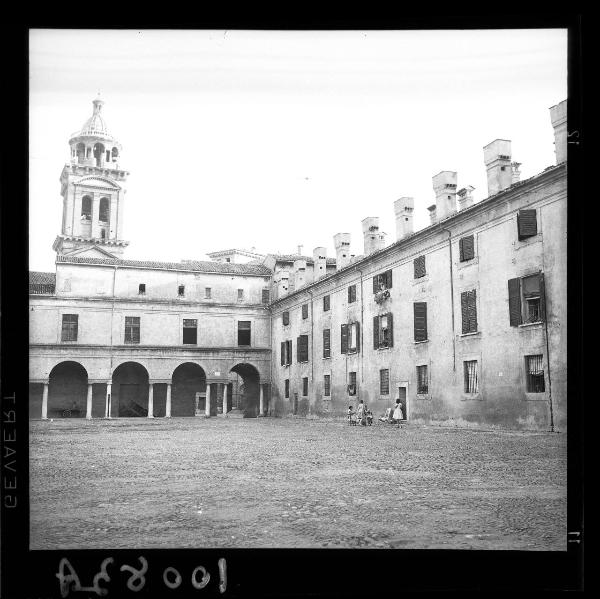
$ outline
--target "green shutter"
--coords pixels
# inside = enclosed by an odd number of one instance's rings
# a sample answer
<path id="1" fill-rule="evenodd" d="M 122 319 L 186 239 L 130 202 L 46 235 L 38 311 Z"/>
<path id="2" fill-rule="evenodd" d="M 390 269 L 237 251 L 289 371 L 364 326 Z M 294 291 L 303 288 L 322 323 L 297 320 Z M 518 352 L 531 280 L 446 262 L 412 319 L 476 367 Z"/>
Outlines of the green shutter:
<path id="1" fill-rule="evenodd" d="M 292 364 L 293 346 L 292 340 L 291 339 L 287 341 L 289 347 L 287 356 L 288 358 L 288 364 Z"/>
<path id="2" fill-rule="evenodd" d="M 476 297 L 476 290 L 472 290 L 469 294 L 468 299 L 469 326 L 469 332 L 473 333 L 477 331 L 477 320 Z"/>
<path id="3" fill-rule="evenodd" d="M 373 337 L 374 349 L 378 349 L 379 347 L 379 316 L 374 316 L 373 321 Z"/>
<path id="4" fill-rule="evenodd" d="M 285 354 L 286 342 L 281 342 L 281 365 L 285 365 Z"/>
<path id="5" fill-rule="evenodd" d="M 360 350 L 360 325 L 357 321 L 356 323 L 356 352 L 359 352 Z"/>
<path id="6" fill-rule="evenodd" d="M 468 304 L 468 300 L 469 292 L 461 292 L 461 308 L 462 330 L 462 334 L 469 333 L 469 319 Z"/>
<path id="7" fill-rule="evenodd" d="M 535 209 L 526 209 L 524 210 L 520 210 L 517 215 L 518 232 L 519 240 L 520 240 L 537 235 L 537 218 Z"/>
<path id="8" fill-rule="evenodd" d="M 393 315 L 390 311 L 388 314 L 387 312 L 388 326 L 388 331 L 389 347 L 393 347 Z"/>
<path id="9" fill-rule="evenodd" d="M 346 324 L 342 324 L 341 327 L 341 353 L 343 354 L 347 354 L 348 352 L 348 325 Z"/>
<path id="10" fill-rule="evenodd" d="M 388 270 L 387 272 L 386 270 L 386 285 L 388 289 L 391 289 L 392 287 L 392 270 Z"/>
<path id="11" fill-rule="evenodd" d="M 540 272 L 539 277 L 540 301 L 540 317 L 542 321 L 546 321 L 546 302 L 545 285 L 544 274 Z"/>
<path id="12" fill-rule="evenodd" d="M 414 341 L 423 341 L 427 340 L 427 304 L 424 302 L 414 302 Z"/>
<path id="13" fill-rule="evenodd" d="M 520 278 L 515 278 L 508 281 L 509 307 L 509 318 L 510 326 L 519 326 L 522 322 L 521 300 L 520 283 Z"/>
<path id="14" fill-rule="evenodd" d="M 377 275 L 373 277 L 373 292 L 374 294 L 378 292 L 379 290 L 378 281 L 378 277 Z"/>

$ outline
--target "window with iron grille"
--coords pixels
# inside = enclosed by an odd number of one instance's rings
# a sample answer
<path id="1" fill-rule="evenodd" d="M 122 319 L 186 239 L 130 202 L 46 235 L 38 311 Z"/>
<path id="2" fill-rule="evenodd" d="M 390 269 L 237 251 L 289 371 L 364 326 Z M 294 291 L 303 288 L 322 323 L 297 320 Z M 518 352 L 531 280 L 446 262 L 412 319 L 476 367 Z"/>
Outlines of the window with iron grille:
<path id="1" fill-rule="evenodd" d="M 470 235 L 462 238 L 459 241 L 459 247 L 460 261 L 462 262 L 470 260 L 474 258 L 474 236 Z"/>
<path id="2" fill-rule="evenodd" d="M 178 285 L 178 296 L 181 297 L 185 295 L 185 287 L 184 285 L 180 285 L 179 287 Z"/>
<path id="3" fill-rule="evenodd" d="M 517 216 L 518 240 L 523 240 L 537 235 L 537 217 L 535 209 L 523 209 L 518 212 Z"/>
<path id="4" fill-rule="evenodd" d="M 428 394 L 428 369 L 427 365 L 416 366 L 417 374 L 417 394 Z"/>
<path id="5" fill-rule="evenodd" d="M 289 325 L 289 311 L 286 311 L 282 313 L 282 324 L 285 326 Z"/>
<path id="6" fill-rule="evenodd" d="M 352 303 L 356 301 L 356 285 L 352 285 L 348 287 L 348 303 Z"/>
<path id="7" fill-rule="evenodd" d="M 330 385 L 331 387 L 331 375 L 324 375 L 324 396 L 330 396 L 331 392 Z"/>
<path id="8" fill-rule="evenodd" d="M 415 279 L 424 277 L 426 274 L 425 255 L 421 256 L 413 260 L 414 266 L 414 277 Z"/>
<path id="9" fill-rule="evenodd" d="M 323 297 L 323 311 L 325 312 L 330 310 L 330 295 L 327 295 Z"/>
<path id="10" fill-rule="evenodd" d="M 125 343 L 140 343 L 140 317 L 125 317 Z"/>
<path id="11" fill-rule="evenodd" d="M 476 297 L 476 290 L 469 291 L 461 292 L 461 306 L 462 328 L 462 333 L 465 334 L 477 332 L 477 320 Z"/>
<path id="12" fill-rule="evenodd" d="M 270 294 L 269 289 L 262 288 L 262 303 L 265 304 L 269 304 L 270 298 Z"/>
<path id="13" fill-rule="evenodd" d="M 197 319 L 183 319 L 183 344 L 197 344 Z"/>
<path id="14" fill-rule="evenodd" d="M 543 273 L 536 273 L 536 274 L 520 278 L 510 279 L 508 283 L 509 307 L 509 320 L 511 326 L 518 326 L 522 324 L 541 322 L 545 321 L 545 297 L 544 278 Z"/>
<path id="15" fill-rule="evenodd" d="M 474 394 L 479 392 L 478 385 L 478 364 L 477 360 L 473 360 L 469 361 L 464 361 L 464 393 Z"/>
<path id="16" fill-rule="evenodd" d="M 242 289 L 238 289 L 237 292 L 237 297 L 238 301 L 243 301 L 244 297 L 244 290 Z"/>
<path id="17" fill-rule="evenodd" d="M 331 334 L 330 336 L 331 330 L 329 329 L 323 329 L 323 358 L 331 358 Z"/>
<path id="18" fill-rule="evenodd" d="M 359 351 L 360 345 L 360 327 L 358 322 L 355 322 L 347 324 L 341 324 L 341 354 L 355 353 Z"/>
<path id="19" fill-rule="evenodd" d="M 247 346 L 251 345 L 251 321 L 238 321 L 238 346 Z"/>
<path id="20" fill-rule="evenodd" d="M 304 397 L 308 396 L 308 377 L 303 377 L 302 380 L 302 394 Z"/>
<path id="21" fill-rule="evenodd" d="M 414 338 L 415 342 L 426 341 L 428 337 L 427 324 L 427 302 L 414 302 Z"/>
<path id="22" fill-rule="evenodd" d="M 373 335 L 374 349 L 393 347 L 393 316 L 391 312 L 389 313 L 375 316 L 373 320 Z"/>
<path id="23" fill-rule="evenodd" d="M 373 294 L 383 290 L 392 288 L 392 270 L 388 270 L 383 273 L 373 276 Z"/>
<path id="24" fill-rule="evenodd" d="M 78 314 L 62 314 L 62 322 L 61 341 L 77 341 L 78 333 Z"/>
<path id="25" fill-rule="evenodd" d="M 146 285 L 144 284 L 139 284 L 138 291 L 139 294 L 142 295 L 146 293 Z"/>
<path id="26" fill-rule="evenodd" d="M 297 339 L 297 362 L 309 362 L 308 339 L 308 335 L 300 335 Z"/>
<path id="27" fill-rule="evenodd" d="M 308 304 L 303 304 L 302 307 L 302 319 L 307 319 L 308 317 Z"/>
<path id="28" fill-rule="evenodd" d="M 358 374 L 354 371 L 352 371 L 348 373 L 348 395 L 353 396 L 355 396 L 357 391 L 357 385 L 356 381 L 357 379 L 356 374 Z"/>
<path id="29" fill-rule="evenodd" d="M 380 395 L 388 395 L 390 387 L 389 382 L 389 369 L 380 369 Z"/>
<path id="30" fill-rule="evenodd" d="M 211 299 L 212 295 L 212 290 L 210 287 L 206 287 L 205 290 L 205 299 Z"/>
<path id="31" fill-rule="evenodd" d="M 289 379 L 285 379 L 284 384 L 285 392 L 284 390 L 285 398 L 289 398 L 290 396 L 290 383 Z"/>
<path id="32" fill-rule="evenodd" d="M 541 393 L 545 392 L 545 384 L 543 362 L 543 355 L 531 355 L 529 356 L 525 356 L 526 363 L 527 383 L 527 392 L 532 393 Z"/>

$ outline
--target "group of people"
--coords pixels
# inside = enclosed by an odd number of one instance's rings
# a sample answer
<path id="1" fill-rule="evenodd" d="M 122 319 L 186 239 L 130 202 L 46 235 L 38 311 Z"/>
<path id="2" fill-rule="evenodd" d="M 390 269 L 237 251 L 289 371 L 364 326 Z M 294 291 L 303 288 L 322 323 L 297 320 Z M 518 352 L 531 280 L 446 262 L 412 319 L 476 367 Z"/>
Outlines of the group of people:
<path id="1" fill-rule="evenodd" d="M 350 405 L 347 414 L 349 425 L 356 425 L 359 423 L 363 426 L 372 425 L 373 419 L 372 411 L 367 407 L 363 400 L 360 400 L 356 410 Z M 387 408 L 383 415 L 378 419 L 381 421 L 387 423 L 396 424 L 399 428 L 401 420 L 404 420 L 401 400 L 396 398 L 396 404 L 394 408 Z"/>

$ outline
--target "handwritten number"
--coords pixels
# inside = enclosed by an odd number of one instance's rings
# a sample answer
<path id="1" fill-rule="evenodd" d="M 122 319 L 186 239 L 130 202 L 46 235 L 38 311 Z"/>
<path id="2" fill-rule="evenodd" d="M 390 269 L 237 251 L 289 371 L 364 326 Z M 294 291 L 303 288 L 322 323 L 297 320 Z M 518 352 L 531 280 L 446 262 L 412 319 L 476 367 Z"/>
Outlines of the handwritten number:
<path id="1" fill-rule="evenodd" d="M 195 589 L 201 589 L 205 587 L 209 583 L 210 579 L 210 575 L 203 566 L 199 566 L 193 570 L 191 580 L 192 584 Z M 202 578 L 200 582 L 197 581 L 197 574 L 200 570 L 203 574 Z"/>
<path id="2" fill-rule="evenodd" d="M 220 577 L 219 590 L 221 594 L 225 593 L 227 586 L 227 575 L 226 562 L 225 558 L 220 558 L 218 561 L 218 565 Z"/>
<path id="3" fill-rule="evenodd" d="M 127 588 L 132 591 L 137 592 L 143 588 L 145 584 L 145 573 L 147 572 L 147 568 L 148 564 L 146 559 L 141 555 L 138 559 L 142 565 L 142 569 L 136 569 L 131 566 L 126 565 L 122 565 L 120 569 L 122 571 L 129 571 L 132 575 L 127 582 Z"/>
<path id="4" fill-rule="evenodd" d="M 182 579 L 180 574 L 175 568 L 171 567 L 167 567 L 163 573 L 163 580 L 165 585 L 169 588 L 174 589 L 180 586 Z M 175 581 L 170 581 L 167 576 L 168 572 L 173 572 L 175 575 Z"/>

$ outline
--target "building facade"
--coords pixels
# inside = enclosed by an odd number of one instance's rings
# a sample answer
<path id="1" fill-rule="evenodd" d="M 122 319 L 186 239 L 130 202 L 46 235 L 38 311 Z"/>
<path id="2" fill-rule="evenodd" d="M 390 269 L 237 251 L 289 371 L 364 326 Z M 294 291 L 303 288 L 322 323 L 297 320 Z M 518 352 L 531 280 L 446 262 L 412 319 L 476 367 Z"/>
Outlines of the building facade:
<path id="1" fill-rule="evenodd" d="M 397 241 L 387 246 L 376 216 L 363 219 L 364 253 L 358 257 L 350 253 L 350 234 L 335 234 L 336 258 L 328 258 L 324 247 L 315 248 L 313 255 L 248 255 L 238 264 L 239 249 L 212 253 L 213 262 L 155 263 L 125 260 L 119 255 L 124 249 L 118 215 L 126 173 L 111 163 L 115 153 L 99 152 L 84 133 L 92 130 L 88 123 L 71 139 L 72 159 L 63 171 L 64 228 L 56 243 L 56 273 L 31 273 L 31 417 L 67 414 L 98 416 L 231 414 L 232 407 L 248 415 L 341 417 L 362 399 L 377 416 L 400 399 L 408 422 L 441 422 L 523 429 L 566 430 L 567 379 L 566 336 L 567 227 L 566 100 L 550 109 L 555 135 L 557 164 L 522 182 L 518 163 L 512 161 L 510 141 L 498 139 L 484 147 L 489 197 L 474 203 L 471 185 L 457 191 L 457 172 L 443 171 L 432 178 L 436 202 L 429 209 L 431 225 L 413 232 L 414 199 L 405 197 L 394 202 Z M 91 225 L 84 230 L 64 226 L 86 217 L 91 204 Z M 99 215 L 109 182 L 121 188 L 107 199 L 103 222 Z M 79 165 L 88 148 L 101 164 Z M 84 137 L 88 146 L 77 149 Z"/>

